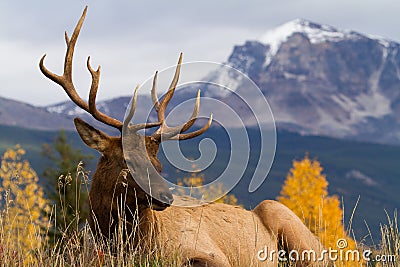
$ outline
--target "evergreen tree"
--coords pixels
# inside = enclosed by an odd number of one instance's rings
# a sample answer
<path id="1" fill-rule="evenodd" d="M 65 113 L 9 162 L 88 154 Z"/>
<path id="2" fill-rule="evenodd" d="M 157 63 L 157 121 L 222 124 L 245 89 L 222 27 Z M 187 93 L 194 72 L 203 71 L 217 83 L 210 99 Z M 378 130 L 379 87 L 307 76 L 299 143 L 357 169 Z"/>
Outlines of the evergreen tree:
<path id="1" fill-rule="evenodd" d="M 62 232 L 76 228 L 87 219 L 88 213 L 88 202 L 87 175 L 84 170 L 83 160 L 87 164 L 92 158 L 92 156 L 86 155 L 79 150 L 74 149 L 68 141 L 65 131 L 61 130 L 53 143 L 54 144 L 44 144 L 42 148 L 42 154 L 45 158 L 49 159 L 51 164 L 44 171 L 43 176 L 47 181 L 48 188 L 47 193 L 48 197 L 52 203 L 56 207 L 54 216 L 54 222 L 52 234 L 59 238 Z"/>

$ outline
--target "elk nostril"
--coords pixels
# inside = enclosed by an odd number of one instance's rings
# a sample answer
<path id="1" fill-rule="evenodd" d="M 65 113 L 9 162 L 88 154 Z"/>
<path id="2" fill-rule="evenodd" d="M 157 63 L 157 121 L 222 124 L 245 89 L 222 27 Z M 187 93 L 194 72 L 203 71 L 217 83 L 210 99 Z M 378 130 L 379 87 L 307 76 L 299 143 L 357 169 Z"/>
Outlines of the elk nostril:
<path id="1" fill-rule="evenodd" d="M 174 199 L 171 193 L 166 193 L 162 192 L 161 194 L 160 192 L 160 201 L 161 201 L 166 204 L 169 205 L 171 205 L 174 200 Z"/>

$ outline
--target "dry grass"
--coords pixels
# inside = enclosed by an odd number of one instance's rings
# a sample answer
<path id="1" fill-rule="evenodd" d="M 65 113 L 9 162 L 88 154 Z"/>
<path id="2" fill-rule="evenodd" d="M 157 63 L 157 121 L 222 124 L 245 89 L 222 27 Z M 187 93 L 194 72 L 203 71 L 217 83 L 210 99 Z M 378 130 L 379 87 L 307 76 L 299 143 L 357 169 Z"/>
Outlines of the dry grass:
<path id="1" fill-rule="evenodd" d="M 379 249 L 377 250 L 377 254 L 382 255 L 386 257 L 386 261 L 380 263 L 374 266 L 391 267 L 398 267 L 400 264 L 400 235 L 398 225 L 398 220 L 397 211 L 395 211 L 393 217 L 387 214 L 387 223 L 380 226 L 381 234 L 381 241 Z M 373 266 L 375 265 L 370 265 Z"/>
<path id="2" fill-rule="evenodd" d="M 0 252 L 0 266 L 90 266 L 143 266 L 147 267 L 170 266 L 179 266 L 179 252 L 175 256 L 173 260 L 170 256 L 168 261 L 162 257 L 162 247 L 156 245 L 150 254 L 142 254 L 139 249 L 129 242 L 124 241 L 124 226 L 122 222 L 117 229 L 115 242 L 100 240 L 96 241 L 90 228 L 86 225 L 78 229 L 70 231 L 55 243 L 51 243 L 45 239 L 41 248 L 34 251 L 29 252 L 36 261 L 30 262 L 26 261 L 27 255 L 24 255 L 19 249 L 19 244 L 14 244 L 10 236 L 0 228 L 1 233 Z M 396 267 L 400 265 L 400 239 L 396 212 L 393 217 L 388 216 L 388 222 L 381 226 L 381 240 L 380 244 L 377 248 L 371 249 L 374 253 L 370 256 L 373 260 L 377 255 L 386 257 L 386 261 L 382 262 L 372 261 L 361 265 L 358 263 L 350 264 L 345 266 L 365 266 Z M 289 263 L 280 263 L 279 267 L 295 266 Z M 2 218 L 8 210 L 3 210 L 0 216 L 0 224 L 3 222 Z"/>
<path id="3" fill-rule="evenodd" d="M 154 267 L 159 266 L 176 266 L 178 262 L 163 260 L 160 256 L 162 253 L 162 248 L 158 246 L 152 253 L 144 255 L 138 248 L 134 246 L 132 242 L 127 242 L 123 237 L 126 228 L 123 221 L 118 225 L 115 235 L 116 238 L 112 241 L 100 239 L 95 239 L 94 235 L 87 223 L 78 229 L 67 229 L 62 235 L 62 237 L 52 242 L 50 238 L 46 238 L 45 231 L 39 231 L 35 236 L 42 239 L 42 245 L 34 250 L 28 250 L 30 261 L 27 260 L 26 250 L 21 247 L 13 237 L 14 231 L 7 232 L 3 226 L 4 216 L 7 216 L 7 208 L 0 213 L 0 266 L 86 266 L 150 266 Z"/>
<path id="4" fill-rule="evenodd" d="M 114 241 L 104 240 L 96 240 L 88 224 L 78 227 L 73 222 L 70 228 L 63 233 L 62 237 L 52 242 L 50 238 L 45 238 L 46 234 L 50 229 L 38 230 L 36 237 L 42 240 L 42 245 L 34 250 L 30 250 L 27 255 L 12 235 L 4 225 L 8 210 L 8 206 L 4 206 L 0 212 L 0 266 L 66 266 L 70 267 L 77 266 L 142 266 L 146 267 L 177 266 L 181 265 L 178 248 L 175 255 L 168 255 L 168 257 L 163 257 L 163 250 L 162 245 L 152 244 L 150 250 L 147 249 L 147 254 L 141 253 L 140 249 L 124 239 L 126 226 L 125 220 L 121 219 L 116 231 Z M 372 261 L 363 265 L 359 263 L 350 264 L 345 266 L 370 266 L 389 267 L 400 266 L 400 239 L 396 212 L 393 217 L 387 215 L 387 223 L 381 226 L 381 236 L 380 245 L 376 248 L 363 247 L 364 249 L 371 249 L 373 253 L 370 258 L 374 258 L 378 255 L 391 256 L 384 262 L 380 262 Z M 293 264 L 284 263 L 280 263 L 279 267 L 294 266 Z M 123 209 L 120 213 L 122 219 L 124 216 Z M 75 212 L 79 217 L 79 211 Z M 137 223 L 138 217 L 133 223 Z"/>

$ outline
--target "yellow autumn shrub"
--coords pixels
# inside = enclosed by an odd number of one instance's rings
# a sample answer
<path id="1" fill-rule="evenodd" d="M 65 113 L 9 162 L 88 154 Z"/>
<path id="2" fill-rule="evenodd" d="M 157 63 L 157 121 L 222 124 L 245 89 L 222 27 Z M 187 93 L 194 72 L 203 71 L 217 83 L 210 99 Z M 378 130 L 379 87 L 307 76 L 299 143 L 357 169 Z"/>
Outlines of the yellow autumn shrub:
<path id="1" fill-rule="evenodd" d="M 0 205 L 1 210 L 0 221 L 0 240 L 2 248 L 20 254 L 14 256 L 23 260 L 24 265 L 30 264 L 35 262 L 35 255 L 42 247 L 44 239 L 44 231 L 48 225 L 48 219 L 43 215 L 43 211 L 49 212 L 49 206 L 47 200 L 45 199 L 43 190 L 38 183 L 38 176 L 31 167 L 28 161 L 21 159 L 25 152 L 18 144 L 14 149 L 7 149 L 1 160 L 0 175 L 0 194 L 2 198 Z"/>
<path id="2" fill-rule="evenodd" d="M 307 155 L 305 158 L 299 161 L 294 160 L 293 165 L 288 174 L 281 191 L 277 199 L 292 210 L 295 214 L 301 218 L 305 224 L 321 241 L 326 248 L 338 249 L 338 240 L 345 239 L 347 242 L 347 246 L 345 249 L 349 250 L 356 249 L 356 245 L 354 240 L 348 236 L 344 227 L 343 220 L 343 212 L 339 198 L 335 195 L 331 196 L 328 195 L 328 182 L 325 176 L 322 172 L 323 168 L 317 160 L 311 160 Z M 342 262 L 338 266 L 353 266 L 354 262 L 350 263 Z"/>
<path id="3" fill-rule="evenodd" d="M 232 194 L 224 194 L 225 190 L 222 183 L 217 183 L 216 185 L 212 185 L 205 190 L 200 189 L 204 199 L 214 199 L 220 197 L 213 202 L 229 204 L 232 205 L 237 205 L 238 199 Z M 198 171 L 195 164 L 192 167 L 193 171 L 189 177 L 180 178 L 177 182 L 178 186 L 193 187 L 200 187 L 204 185 L 205 179 L 204 174 L 199 173 L 199 169 Z"/>

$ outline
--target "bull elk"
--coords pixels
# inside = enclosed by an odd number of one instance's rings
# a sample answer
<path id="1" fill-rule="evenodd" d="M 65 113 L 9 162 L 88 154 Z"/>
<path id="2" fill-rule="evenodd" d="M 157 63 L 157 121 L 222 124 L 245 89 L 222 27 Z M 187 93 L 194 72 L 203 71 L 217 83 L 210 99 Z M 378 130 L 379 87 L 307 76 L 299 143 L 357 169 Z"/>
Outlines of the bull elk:
<path id="1" fill-rule="evenodd" d="M 257 254 L 266 247 L 270 250 L 278 251 L 279 244 L 283 240 L 285 249 L 301 252 L 312 249 L 319 253 L 323 248 L 321 244 L 294 213 L 282 204 L 269 200 L 264 201 L 251 211 L 235 206 L 217 203 L 211 203 L 196 207 L 181 207 L 172 205 L 173 201 L 191 201 L 183 198 L 174 197 L 160 174 L 162 167 L 157 155 L 161 141 L 170 139 L 185 140 L 201 135 L 210 127 L 212 117 L 202 128 L 192 132 L 186 133 L 194 123 L 198 115 L 200 99 L 198 95 L 192 117 L 180 127 L 171 127 L 166 124 L 165 116 L 166 108 L 173 95 L 178 82 L 182 57 L 181 55 L 170 87 L 165 96 L 159 101 L 156 91 L 157 71 L 154 77 L 152 92 L 154 107 L 158 115 L 158 122 L 135 124 L 129 123 L 135 111 L 138 86 L 136 88 L 129 113 L 123 122 L 104 114 L 96 108 L 96 96 L 99 84 L 100 67 L 96 70 L 92 68 L 89 56 L 87 60 L 87 67 L 92 77 L 89 99 L 87 103 L 78 95 L 72 80 L 72 65 L 75 45 L 87 11 L 86 7 L 70 38 L 65 34 L 67 47 L 62 75 L 54 74 L 44 66 L 45 54 L 40 61 L 40 70 L 47 78 L 60 85 L 75 104 L 92 115 L 97 120 L 120 131 L 121 136 L 111 137 L 78 118 L 74 119 L 76 129 L 85 144 L 101 153 L 96 170 L 93 176 L 89 194 L 91 211 L 89 221 L 92 231 L 101 236 L 112 239 L 120 218 L 118 211 L 118 200 L 123 196 L 125 209 L 133 212 L 126 212 L 127 233 L 137 232 L 134 238 L 137 246 L 142 246 L 141 242 L 148 244 L 152 242 L 162 245 L 165 257 L 175 255 L 178 249 L 183 266 L 278 266 L 276 256 L 264 262 L 257 260 Z M 137 133 L 140 129 L 160 127 L 150 136 Z M 124 145 L 129 151 L 124 154 L 122 132 L 128 132 Z M 141 187 L 147 183 L 153 194 L 148 194 Z M 125 183 L 120 183 L 121 173 L 125 173 Z M 304 266 L 310 263 L 303 261 L 297 266 Z M 133 230 L 134 219 L 138 222 Z M 129 163 L 131 172 L 127 171 Z M 135 211 L 138 219 L 134 217 Z"/>

